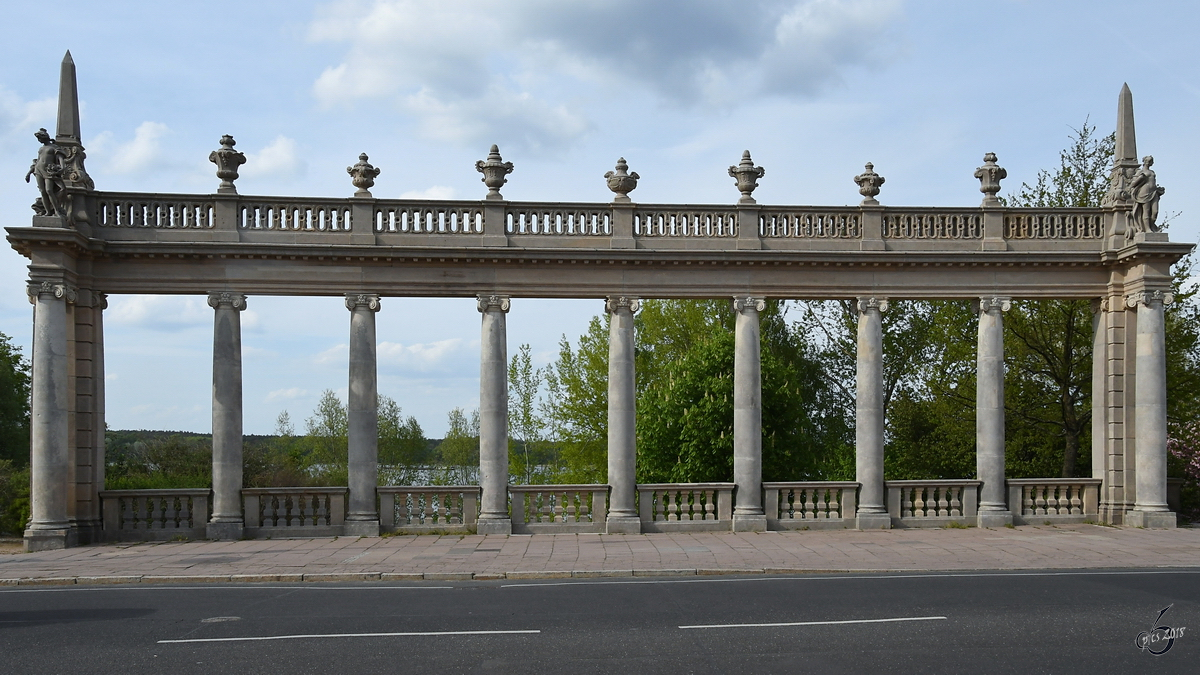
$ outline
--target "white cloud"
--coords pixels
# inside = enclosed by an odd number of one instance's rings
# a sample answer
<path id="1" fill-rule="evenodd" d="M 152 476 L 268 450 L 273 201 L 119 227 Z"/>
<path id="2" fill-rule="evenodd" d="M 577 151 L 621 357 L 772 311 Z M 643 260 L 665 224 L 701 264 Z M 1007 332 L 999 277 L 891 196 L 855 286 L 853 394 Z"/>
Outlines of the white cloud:
<path id="1" fill-rule="evenodd" d="M 348 363 L 348 346 L 345 344 L 340 344 L 319 353 L 313 357 L 313 362 L 320 365 L 339 364 L 344 365 Z"/>
<path id="2" fill-rule="evenodd" d="M 309 395 L 309 390 L 300 388 L 294 387 L 292 388 L 280 389 L 269 392 L 265 398 L 265 402 L 271 402 L 279 400 L 292 400 L 304 398 Z"/>
<path id="3" fill-rule="evenodd" d="M 90 150 L 91 156 L 108 159 L 104 163 L 108 171 L 118 174 L 139 174 L 150 173 L 161 169 L 160 163 L 163 157 L 160 140 L 171 131 L 166 124 L 146 120 L 136 128 L 133 140 L 113 147 L 112 133 L 104 132 L 97 136 Z"/>
<path id="4" fill-rule="evenodd" d="M 453 187 L 434 185 L 424 190 L 416 191 L 409 191 L 405 192 L 400 195 L 401 199 L 447 200 L 455 198 L 456 192 Z"/>
<path id="5" fill-rule="evenodd" d="M 56 119 L 57 107 L 56 99 L 50 98 L 30 101 L 0 86 L 0 142 L 6 148 L 28 147 L 31 160 L 36 152 L 37 141 L 32 136 L 39 127 L 47 127 L 52 135 L 56 132 L 52 126 Z"/>
<path id="6" fill-rule="evenodd" d="M 192 297 L 156 295 L 124 295 L 110 297 L 110 304 L 105 313 L 106 324 L 148 328 L 161 331 L 175 332 L 205 325 L 211 325 L 213 320 L 212 309 L 208 307 L 205 299 Z"/>
<path id="7" fill-rule="evenodd" d="M 289 178 L 303 175 L 306 170 L 306 164 L 299 154 L 297 144 L 294 139 L 281 135 L 276 137 L 272 143 L 256 153 L 246 153 L 247 161 L 239 170 L 241 176 L 252 178 Z"/>
<path id="8" fill-rule="evenodd" d="M 392 342 L 383 342 L 378 345 L 377 356 L 380 366 L 406 372 L 423 373 L 448 370 L 468 359 L 474 364 L 477 357 L 463 353 L 474 344 L 458 337 L 439 341 L 406 345 Z"/>

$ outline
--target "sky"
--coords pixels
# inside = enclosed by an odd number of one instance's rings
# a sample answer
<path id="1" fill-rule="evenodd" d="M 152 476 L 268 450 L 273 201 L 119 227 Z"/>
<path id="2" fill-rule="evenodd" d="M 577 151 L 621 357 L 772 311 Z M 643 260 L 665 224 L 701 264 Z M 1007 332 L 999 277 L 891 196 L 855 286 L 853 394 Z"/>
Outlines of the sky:
<path id="1" fill-rule="evenodd" d="M 1200 68 L 1194 55 L 1200 8 L 1195 2 L 876 0 L 786 0 L 736 3 L 689 0 L 446 2 L 367 1 L 307 2 L 102 3 L 59 0 L 51 16 L 38 3 L 5 3 L 0 15 L 0 223 L 27 227 L 37 189 L 20 180 L 36 152 L 35 129 L 54 126 L 60 60 L 69 48 L 77 65 L 86 164 L 99 190 L 208 193 L 219 183 L 207 158 L 222 134 L 232 134 L 248 158 L 237 184 L 242 195 L 350 196 L 354 189 L 345 170 L 364 151 L 381 171 L 375 197 L 479 199 L 487 192 L 473 166 L 493 142 L 516 168 L 503 192 L 512 200 L 608 202 L 603 175 L 622 156 L 642 178 L 632 198 L 639 202 L 734 203 L 739 195 L 725 171 L 747 148 L 766 172 L 754 197 L 765 204 L 854 205 L 860 198 L 852 179 L 869 160 L 886 179 L 879 200 L 888 205 L 969 206 L 981 199 L 973 172 L 992 151 L 1009 173 L 1001 195 L 1058 164 L 1058 154 L 1081 124 L 1112 132 L 1120 86 L 1127 81 L 1134 95 L 1139 153 L 1153 155 L 1173 241 L 1200 239 L 1200 212 L 1186 203 L 1199 146 Z M 110 428 L 210 431 L 212 312 L 201 296 L 112 296 L 106 316 L 107 419 Z M 245 432 L 272 433 L 279 411 L 288 410 L 299 431 L 325 388 L 346 396 L 349 314 L 339 298 L 251 297 L 243 316 Z M 430 437 L 441 437 L 450 408 L 477 408 L 480 318 L 471 299 L 384 298 L 378 317 L 379 389 L 417 419 Z M 554 361 L 562 335 L 574 341 L 603 309 L 600 301 L 516 299 L 507 321 L 510 355 L 529 343 L 537 366 Z M 32 314 L 24 290 L 27 260 L 4 246 L 0 267 L 0 330 L 29 353 Z"/>

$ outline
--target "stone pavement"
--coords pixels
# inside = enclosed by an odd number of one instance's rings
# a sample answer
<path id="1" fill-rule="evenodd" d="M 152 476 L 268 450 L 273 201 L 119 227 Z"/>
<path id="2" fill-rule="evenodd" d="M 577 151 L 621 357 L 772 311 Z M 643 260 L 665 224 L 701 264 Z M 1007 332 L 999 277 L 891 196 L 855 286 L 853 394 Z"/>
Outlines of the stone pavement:
<path id="1" fill-rule="evenodd" d="M 459 580 L 614 576 L 882 571 L 922 571 L 1046 569 L 1200 567 L 1200 529 L 1157 530 L 1086 525 L 1022 526 L 1010 529 L 925 529 L 874 531 L 849 530 L 752 533 L 694 533 L 626 535 L 465 535 L 181 542 L 94 545 L 63 550 L 0 555 L 0 585 L 98 583 L 180 583 L 242 581 Z"/>

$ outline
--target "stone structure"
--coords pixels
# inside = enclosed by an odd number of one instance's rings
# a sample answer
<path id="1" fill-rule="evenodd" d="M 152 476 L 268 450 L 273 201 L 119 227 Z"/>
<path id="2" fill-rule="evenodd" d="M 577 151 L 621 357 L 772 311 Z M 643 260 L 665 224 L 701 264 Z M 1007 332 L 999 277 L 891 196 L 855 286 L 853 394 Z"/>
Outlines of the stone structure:
<path id="1" fill-rule="evenodd" d="M 378 199 L 369 191 L 379 173 L 364 156 L 348 170 L 358 191 L 344 199 L 243 196 L 233 186 L 245 158 L 228 135 L 211 155 L 220 182 L 213 194 L 182 195 L 98 192 L 84 169 L 73 62 L 63 61 L 57 134 L 34 164 L 45 194 L 30 227 L 8 227 L 8 242 L 29 260 L 29 296 L 35 307 L 33 356 L 32 515 L 24 540 L 31 551 L 100 538 L 167 538 L 172 531 L 220 538 L 439 530 L 616 532 L 831 527 L 879 528 L 1093 519 L 1158 527 L 1173 525 L 1166 479 L 1164 307 L 1171 302 L 1171 266 L 1194 246 L 1170 241 L 1153 223 L 1159 189 L 1148 160 L 1139 172 L 1129 88 L 1118 99 L 1117 159 L 1103 208 L 1007 208 L 996 198 L 1004 171 L 990 152 L 976 173 L 985 199 L 977 208 L 896 208 L 877 203 L 881 178 L 869 166 L 855 180 L 864 199 L 857 207 L 761 206 L 751 196 L 764 172 L 747 153 L 729 170 L 740 194 L 735 205 L 635 204 L 629 197 L 638 177 L 622 160 L 604 179 L 615 195 L 610 203 L 510 202 L 499 193 L 513 167 L 495 148 L 476 165 L 489 192 L 480 200 L 449 201 Z M 207 491 L 104 491 L 103 308 L 110 293 L 207 294 L 213 311 L 213 489 Z M 242 488 L 242 381 L 239 315 L 252 295 L 344 296 L 350 315 L 349 486 L 338 488 Z M 383 295 L 475 297 L 481 314 L 480 486 L 377 487 L 375 314 Z M 506 314 L 512 302 L 531 297 L 593 298 L 610 313 L 608 486 L 508 486 Z M 640 297 L 733 299 L 736 318 L 734 483 L 638 485 L 636 479 L 633 319 Z M 857 481 L 762 483 L 759 315 L 765 298 L 856 299 L 858 316 Z M 974 299 L 979 307 L 977 477 L 969 480 L 885 481 L 882 316 L 889 298 Z M 1010 303 L 1028 298 L 1092 298 L 1095 311 L 1093 479 L 1004 479 L 1003 313 Z"/>

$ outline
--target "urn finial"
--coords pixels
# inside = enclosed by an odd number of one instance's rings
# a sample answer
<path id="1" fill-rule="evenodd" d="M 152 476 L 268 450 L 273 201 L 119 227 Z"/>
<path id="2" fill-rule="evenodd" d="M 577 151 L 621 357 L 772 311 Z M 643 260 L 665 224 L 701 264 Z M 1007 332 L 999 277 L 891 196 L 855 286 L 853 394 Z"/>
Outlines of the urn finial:
<path id="1" fill-rule="evenodd" d="M 245 155 L 234 149 L 236 142 L 231 135 L 226 134 L 221 137 L 220 142 L 221 148 L 210 153 L 209 161 L 217 165 L 216 176 L 222 180 L 216 192 L 221 193 L 237 194 L 234 181 L 238 179 L 238 167 L 246 162 Z"/>
<path id="2" fill-rule="evenodd" d="M 736 179 L 736 185 L 741 194 L 738 204 L 755 204 L 756 202 L 751 195 L 758 186 L 757 179 L 765 176 L 765 169 L 754 164 L 749 150 L 744 150 L 739 166 L 729 166 L 728 175 Z"/>
<path id="3" fill-rule="evenodd" d="M 871 162 L 867 162 L 863 173 L 855 176 L 853 180 L 860 187 L 859 191 L 864 197 L 860 205 L 873 206 L 880 204 L 875 198 L 880 192 L 880 188 L 885 182 L 885 178 L 874 172 L 874 167 Z"/>
<path id="4" fill-rule="evenodd" d="M 381 173 L 381 169 L 375 167 L 368 162 L 368 155 L 365 153 L 360 153 L 358 162 L 352 166 L 347 167 L 347 172 L 352 178 L 353 185 L 358 188 L 353 197 L 364 198 L 371 198 L 373 196 L 369 190 L 374 185 L 375 179 Z"/>
<path id="5" fill-rule="evenodd" d="M 987 152 L 984 157 L 984 164 L 975 171 L 974 176 L 980 180 L 981 184 L 980 191 L 985 195 L 981 206 L 1002 206 L 997 194 L 1001 188 L 1000 181 L 1007 177 L 1007 171 L 997 164 L 997 157 L 995 153 Z"/>
<path id="6" fill-rule="evenodd" d="M 628 193 L 636 189 L 640 176 L 635 172 L 629 173 L 626 159 L 622 157 L 616 162 L 615 171 L 609 171 L 604 174 L 609 189 L 616 194 L 613 202 L 631 202 Z"/>
<path id="7" fill-rule="evenodd" d="M 490 189 L 484 199 L 504 199 L 499 190 L 508 180 L 504 177 L 513 171 L 514 165 L 510 162 L 505 162 L 499 153 L 498 146 L 494 144 L 491 147 L 486 161 L 482 160 L 477 161 L 475 166 L 478 172 L 485 174 L 481 181 Z"/>

